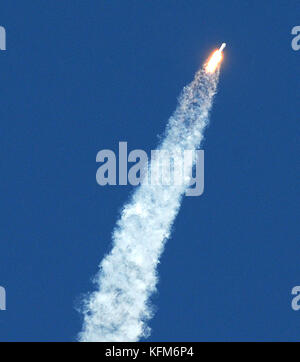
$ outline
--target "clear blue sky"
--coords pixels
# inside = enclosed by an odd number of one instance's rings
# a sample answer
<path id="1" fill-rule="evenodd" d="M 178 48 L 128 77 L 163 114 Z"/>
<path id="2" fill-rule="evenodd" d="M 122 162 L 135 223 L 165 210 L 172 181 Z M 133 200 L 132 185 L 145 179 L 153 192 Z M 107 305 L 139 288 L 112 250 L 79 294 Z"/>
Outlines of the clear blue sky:
<path id="1" fill-rule="evenodd" d="M 118 141 L 127 141 L 129 150 L 140 148 L 148 151 L 155 147 L 169 117 L 176 106 L 176 99 L 184 85 L 191 81 L 195 72 L 211 51 L 223 42 L 227 43 L 219 88 L 205 142 L 205 191 L 202 196 L 185 198 L 159 267 L 159 292 L 152 298 L 158 310 L 150 325 L 153 329 L 150 341 L 190 341 L 299 340 L 300 313 L 291 309 L 291 288 L 300 284 L 299 196 L 299 99 L 300 53 L 291 49 L 291 28 L 299 23 L 300 1 L 276 1 L 122 0 L 80 1 L 12 0 L 0 4 L 0 24 L 7 30 L 7 52 L 0 52 L 0 123 L 1 175 L 0 284 L 6 288 L 8 310 L 0 313 L 0 341 L 73 341 L 81 327 L 81 318 L 74 308 L 81 294 L 92 290 L 91 278 L 104 254 L 110 250 L 111 233 L 119 211 L 132 189 L 128 186 L 104 188 L 96 184 L 96 153 L 105 148 L 117 150 Z"/>

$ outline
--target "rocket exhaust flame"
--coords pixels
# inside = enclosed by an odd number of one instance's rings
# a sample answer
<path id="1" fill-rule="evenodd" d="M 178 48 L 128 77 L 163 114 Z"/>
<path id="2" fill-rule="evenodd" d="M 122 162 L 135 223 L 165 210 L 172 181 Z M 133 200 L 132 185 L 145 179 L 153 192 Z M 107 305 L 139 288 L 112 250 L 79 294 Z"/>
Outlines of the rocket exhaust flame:
<path id="1" fill-rule="evenodd" d="M 83 328 L 78 337 L 79 341 L 102 341 L 119 342 L 123 341 L 132 342 L 148 336 L 150 332 L 147 322 L 153 315 L 153 310 L 149 301 L 150 296 L 155 292 L 158 280 L 157 271 L 157 266 L 167 240 L 170 236 L 173 222 L 179 210 L 182 197 L 188 186 L 190 180 L 186 180 L 186 184 L 178 185 L 151 185 L 143 183 L 136 190 L 127 204 L 123 207 L 120 218 L 112 234 L 113 243 L 111 252 L 101 261 L 99 273 L 95 276 L 96 290 L 87 296 L 84 303 L 82 312 L 84 316 Z M 169 120 L 164 138 L 157 150 L 164 150 L 174 154 L 179 154 L 186 150 L 193 150 L 198 148 L 203 138 L 204 131 L 209 119 L 209 114 L 217 87 L 219 75 L 220 54 L 218 54 L 217 61 L 210 59 L 207 64 L 197 72 L 193 81 L 183 89 L 177 108 Z M 154 158 L 149 165 L 149 172 L 155 172 L 158 168 Z M 189 167 L 189 173 L 192 174 L 193 163 Z M 218 49 L 219 53 L 224 49 Z"/>
<path id="2" fill-rule="evenodd" d="M 219 66 L 223 59 L 223 50 L 226 46 L 226 43 L 222 43 L 221 47 L 213 52 L 211 56 L 206 64 L 205 68 L 207 73 L 214 73 Z"/>

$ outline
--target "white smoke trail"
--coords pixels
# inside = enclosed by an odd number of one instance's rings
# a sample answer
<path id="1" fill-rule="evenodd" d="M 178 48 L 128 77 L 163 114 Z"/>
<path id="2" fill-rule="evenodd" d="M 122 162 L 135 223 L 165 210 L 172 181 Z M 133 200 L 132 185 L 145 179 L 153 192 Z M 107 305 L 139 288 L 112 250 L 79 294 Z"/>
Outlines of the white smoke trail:
<path id="1" fill-rule="evenodd" d="M 146 324 L 152 315 L 152 310 L 149 300 L 151 294 L 155 291 L 158 278 L 156 269 L 166 241 L 169 237 L 173 222 L 179 210 L 182 196 L 188 186 L 189 178 L 181 185 L 149 185 L 145 182 L 136 190 L 128 204 L 124 206 L 121 216 L 113 233 L 113 247 L 111 251 L 101 262 L 99 272 L 95 280 L 97 284 L 97 290 L 90 294 L 85 301 L 83 310 L 84 318 L 83 328 L 79 335 L 79 341 L 136 341 L 143 337 L 148 337 L 150 330 Z M 194 150 L 199 146 L 203 138 L 203 132 L 208 122 L 209 113 L 218 82 L 219 70 L 212 74 L 207 74 L 203 68 L 197 72 L 195 78 L 189 85 L 185 87 L 179 99 L 178 107 L 168 123 L 165 137 L 158 149 L 167 151 L 173 154 L 179 154 L 184 150 Z M 156 172 L 156 160 L 151 160 L 149 168 L 150 172 Z M 193 165 L 189 167 L 191 173 Z"/>

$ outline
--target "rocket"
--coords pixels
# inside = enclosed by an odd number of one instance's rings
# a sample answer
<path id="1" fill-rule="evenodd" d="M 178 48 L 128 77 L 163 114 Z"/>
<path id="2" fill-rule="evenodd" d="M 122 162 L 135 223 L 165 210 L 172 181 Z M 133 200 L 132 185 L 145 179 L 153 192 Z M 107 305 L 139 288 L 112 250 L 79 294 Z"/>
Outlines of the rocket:
<path id="1" fill-rule="evenodd" d="M 222 43 L 222 44 L 219 49 L 219 53 L 220 51 L 221 53 L 226 46 L 226 43 Z"/>
<path id="2" fill-rule="evenodd" d="M 220 64 L 223 58 L 223 51 L 226 46 L 226 43 L 222 43 L 222 44 L 219 49 L 216 49 L 212 54 L 207 62 L 205 66 L 205 69 L 207 73 L 214 73 Z"/>

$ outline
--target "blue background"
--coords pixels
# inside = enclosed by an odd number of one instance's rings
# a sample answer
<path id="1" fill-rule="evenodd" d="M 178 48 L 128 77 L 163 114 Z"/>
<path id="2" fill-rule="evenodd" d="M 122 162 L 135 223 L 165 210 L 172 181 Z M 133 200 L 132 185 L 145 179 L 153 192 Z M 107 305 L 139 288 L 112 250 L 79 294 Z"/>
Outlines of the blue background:
<path id="1" fill-rule="evenodd" d="M 176 106 L 176 100 L 183 86 L 192 80 L 195 72 L 215 47 L 227 41 L 219 88 L 205 142 L 205 191 L 202 196 L 185 198 L 159 266 L 160 282 L 153 300 L 158 312 L 149 324 L 153 330 L 149 341 L 251 341 L 299 340 L 300 313 L 291 309 L 291 288 L 300 284 L 299 259 L 299 151 L 299 65 L 300 53 L 291 49 L 291 28 L 299 23 L 299 1 L 246 1 L 152 0 L 51 1 L 41 0 L 21 1 L 11 0 L 0 4 L 0 22 L 7 30 L 7 51 L 0 53 L 0 123 L 1 176 L 0 283 L 7 290 L 7 311 L 0 312 L 0 341 L 73 341 L 81 328 L 81 317 L 75 309 L 82 294 L 92 290 L 91 280 L 103 255 L 110 250 L 111 234 L 121 206 L 128 198 L 133 187 L 100 187 L 95 180 L 97 151 L 108 148 L 117 151 L 119 141 L 127 141 L 129 150 L 141 148 L 147 151 L 154 148 Z"/>

